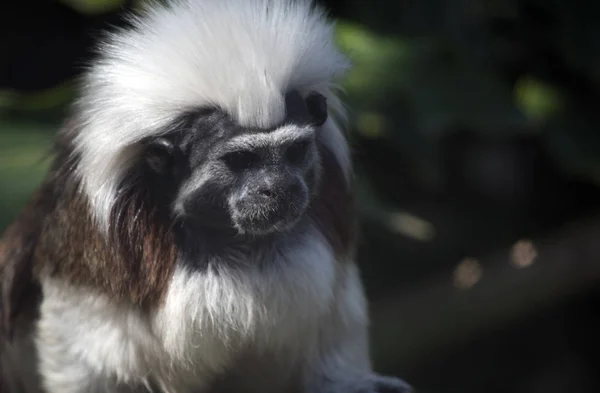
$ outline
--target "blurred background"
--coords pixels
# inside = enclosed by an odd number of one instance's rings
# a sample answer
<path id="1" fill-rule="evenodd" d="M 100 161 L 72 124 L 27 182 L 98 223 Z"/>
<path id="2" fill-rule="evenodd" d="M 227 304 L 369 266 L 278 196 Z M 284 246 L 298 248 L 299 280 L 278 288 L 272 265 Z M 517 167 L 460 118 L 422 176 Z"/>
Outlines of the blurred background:
<path id="1" fill-rule="evenodd" d="M 338 20 L 338 41 L 355 65 L 344 85 L 352 118 L 351 140 L 355 155 L 363 234 L 359 256 L 366 287 L 371 301 L 373 353 L 377 370 L 403 377 L 423 392 L 600 393 L 600 377 L 597 359 L 600 348 L 600 52 L 599 2 L 590 1 L 542 0 L 322 0 Z M 46 172 L 48 148 L 77 90 L 75 81 L 100 29 L 121 24 L 120 11 L 138 5 L 114 0 L 5 0 L 0 7 L 0 230 L 16 216 Z"/>

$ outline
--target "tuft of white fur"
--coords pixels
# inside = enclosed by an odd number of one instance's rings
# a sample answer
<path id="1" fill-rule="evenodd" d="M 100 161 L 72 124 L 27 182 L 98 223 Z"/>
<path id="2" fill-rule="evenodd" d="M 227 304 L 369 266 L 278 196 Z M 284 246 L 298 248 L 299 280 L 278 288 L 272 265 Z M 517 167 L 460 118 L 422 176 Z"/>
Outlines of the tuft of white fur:
<path id="1" fill-rule="evenodd" d="M 206 347 L 207 340 L 232 349 L 241 344 L 252 343 L 260 348 L 278 351 L 285 349 L 291 353 L 306 353 L 310 341 L 321 327 L 323 321 L 329 314 L 334 301 L 334 290 L 336 277 L 335 258 L 327 242 L 318 232 L 299 236 L 294 247 L 267 257 L 268 267 L 261 267 L 264 261 L 245 261 L 245 266 L 232 267 L 219 263 L 203 272 L 178 267 L 169 288 L 164 306 L 156 316 L 155 327 L 159 336 L 163 337 L 166 350 L 178 363 L 193 357 L 194 348 Z M 301 337 L 307 338 L 306 342 L 298 342 Z"/>
<path id="2" fill-rule="evenodd" d="M 335 45 L 333 24 L 328 21 L 324 12 L 309 0 L 175 0 L 167 6 L 152 3 L 141 16 L 132 19 L 135 28 L 111 34 L 100 48 L 100 58 L 92 64 L 85 77 L 82 95 L 76 106 L 82 123 L 74 137 L 76 153 L 80 156 L 78 171 L 96 217 L 104 230 L 108 229 L 110 212 L 114 202 L 117 186 L 136 154 L 135 144 L 143 138 L 160 134 L 166 126 L 185 111 L 203 106 L 220 106 L 244 126 L 271 127 L 285 116 L 284 95 L 289 89 L 298 89 L 303 95 L 315 90 L 328 98 L 331 113 L 344 119 L 345 113 L 335 93 L 336 83 L 348 68 L 348 62 Z M 321 129 L 321 137 L 337 156 L 346 173 L 350 173 L 350 160 L 345 138 L 339 126 L 331 116 Z"/>

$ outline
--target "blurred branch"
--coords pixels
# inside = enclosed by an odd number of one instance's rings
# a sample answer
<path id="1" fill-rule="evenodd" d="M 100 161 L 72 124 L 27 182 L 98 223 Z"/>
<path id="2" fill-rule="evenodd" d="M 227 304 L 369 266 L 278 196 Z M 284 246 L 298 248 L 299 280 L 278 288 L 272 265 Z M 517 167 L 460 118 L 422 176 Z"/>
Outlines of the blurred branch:
<path id="1" fill-rule="evenodd" d="M 439 352 L 488 330 L 521 320 L 541 308 L 549 307 L 568 295 L 583 292 L 599 282 L 600 276 L 600 217 L 591 220 L 574 224 L 553 235 L 536 241 L 523 243 L 533 245 L 535 254 L 530 254 L 533 260 L 517 261 L 510 257 L 515 251 L 514 247 L 494 254 L 480 261 L 470 260 L 473 281 L 470 288 L 456 288 L 451 271 L 426 283 L 417 283 L 414 289 L 405 289 L 373 306 L 374 325 L 372 334 L 380 365 L 383 369 L 393 363 L 414 366 L 430 357 L 432 351 Z"/>

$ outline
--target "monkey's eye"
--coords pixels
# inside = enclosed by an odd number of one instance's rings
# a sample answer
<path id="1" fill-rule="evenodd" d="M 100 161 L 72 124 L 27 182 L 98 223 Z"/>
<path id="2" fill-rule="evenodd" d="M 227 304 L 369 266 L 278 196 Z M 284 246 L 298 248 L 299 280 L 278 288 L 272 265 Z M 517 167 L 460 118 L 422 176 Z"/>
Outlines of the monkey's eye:
<path id="1" fill-rule="evenodd" d="M 316 93 L 312 93 L 308 95 L 305 101 L 309 112 L 313 120 L 313 124 L 317 126 L 324 124 L 328 117 L 327 103 L 326 99 L 323 95 Z"/>
<path id="2" fill-rule="evenodd" d="M 161 174 L 165 174 L 175 163 L 178 150 L 171 142 L 164 138 L 159 138 L 151 143 L 146 151 L 145 158 L 147 165 L 155 172 Z"/>
<path id="3" fill-rule="evenodd" d="M 298 164 L 302 162 L 306 155 L 308 151 L 309 145 L 309 141 L 304 140 L 304 141 L 295 142 L 295 143 L 289 146 L 286 152 L 286 157 L 289 162 L 293 164 Z"/>
<path id="4" fill-rule="evenodd" d="M 249 151 L 236 151 L 234 152 L 228 153 L 223 156 L 222 159 L 227 166 L 232 170 L 237 171 L 248 169 L 255 165 L 259 162 L 260 158 L 257 154 Z"/>

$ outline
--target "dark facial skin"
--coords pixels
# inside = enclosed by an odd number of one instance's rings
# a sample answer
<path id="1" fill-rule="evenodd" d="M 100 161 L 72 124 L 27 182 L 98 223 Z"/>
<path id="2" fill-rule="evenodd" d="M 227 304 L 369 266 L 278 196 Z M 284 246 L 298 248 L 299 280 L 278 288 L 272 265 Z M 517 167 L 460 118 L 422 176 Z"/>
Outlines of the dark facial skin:
<path id="1" fill-rule="evenodd" d="M 206 109 L 186 115 L 164 136 L 146 142 L 145 166 L 164 207 L 168 207 L 179 220 L 193 226 L 208 228 L 214 231 L 229 231 L 242 235 L 261 236 L 290 229 L 300 220 L 306 211 L 316 185 L 319 160 L 316 143 L 316 131 L 328 119 L 325 98 L 317 94 L 311 94 L 305 99 L 295 92 L 286 95 L 287 117 L 281 125 L 270 130 L 242 128 L 224 112 L 217 109 Z"/>

